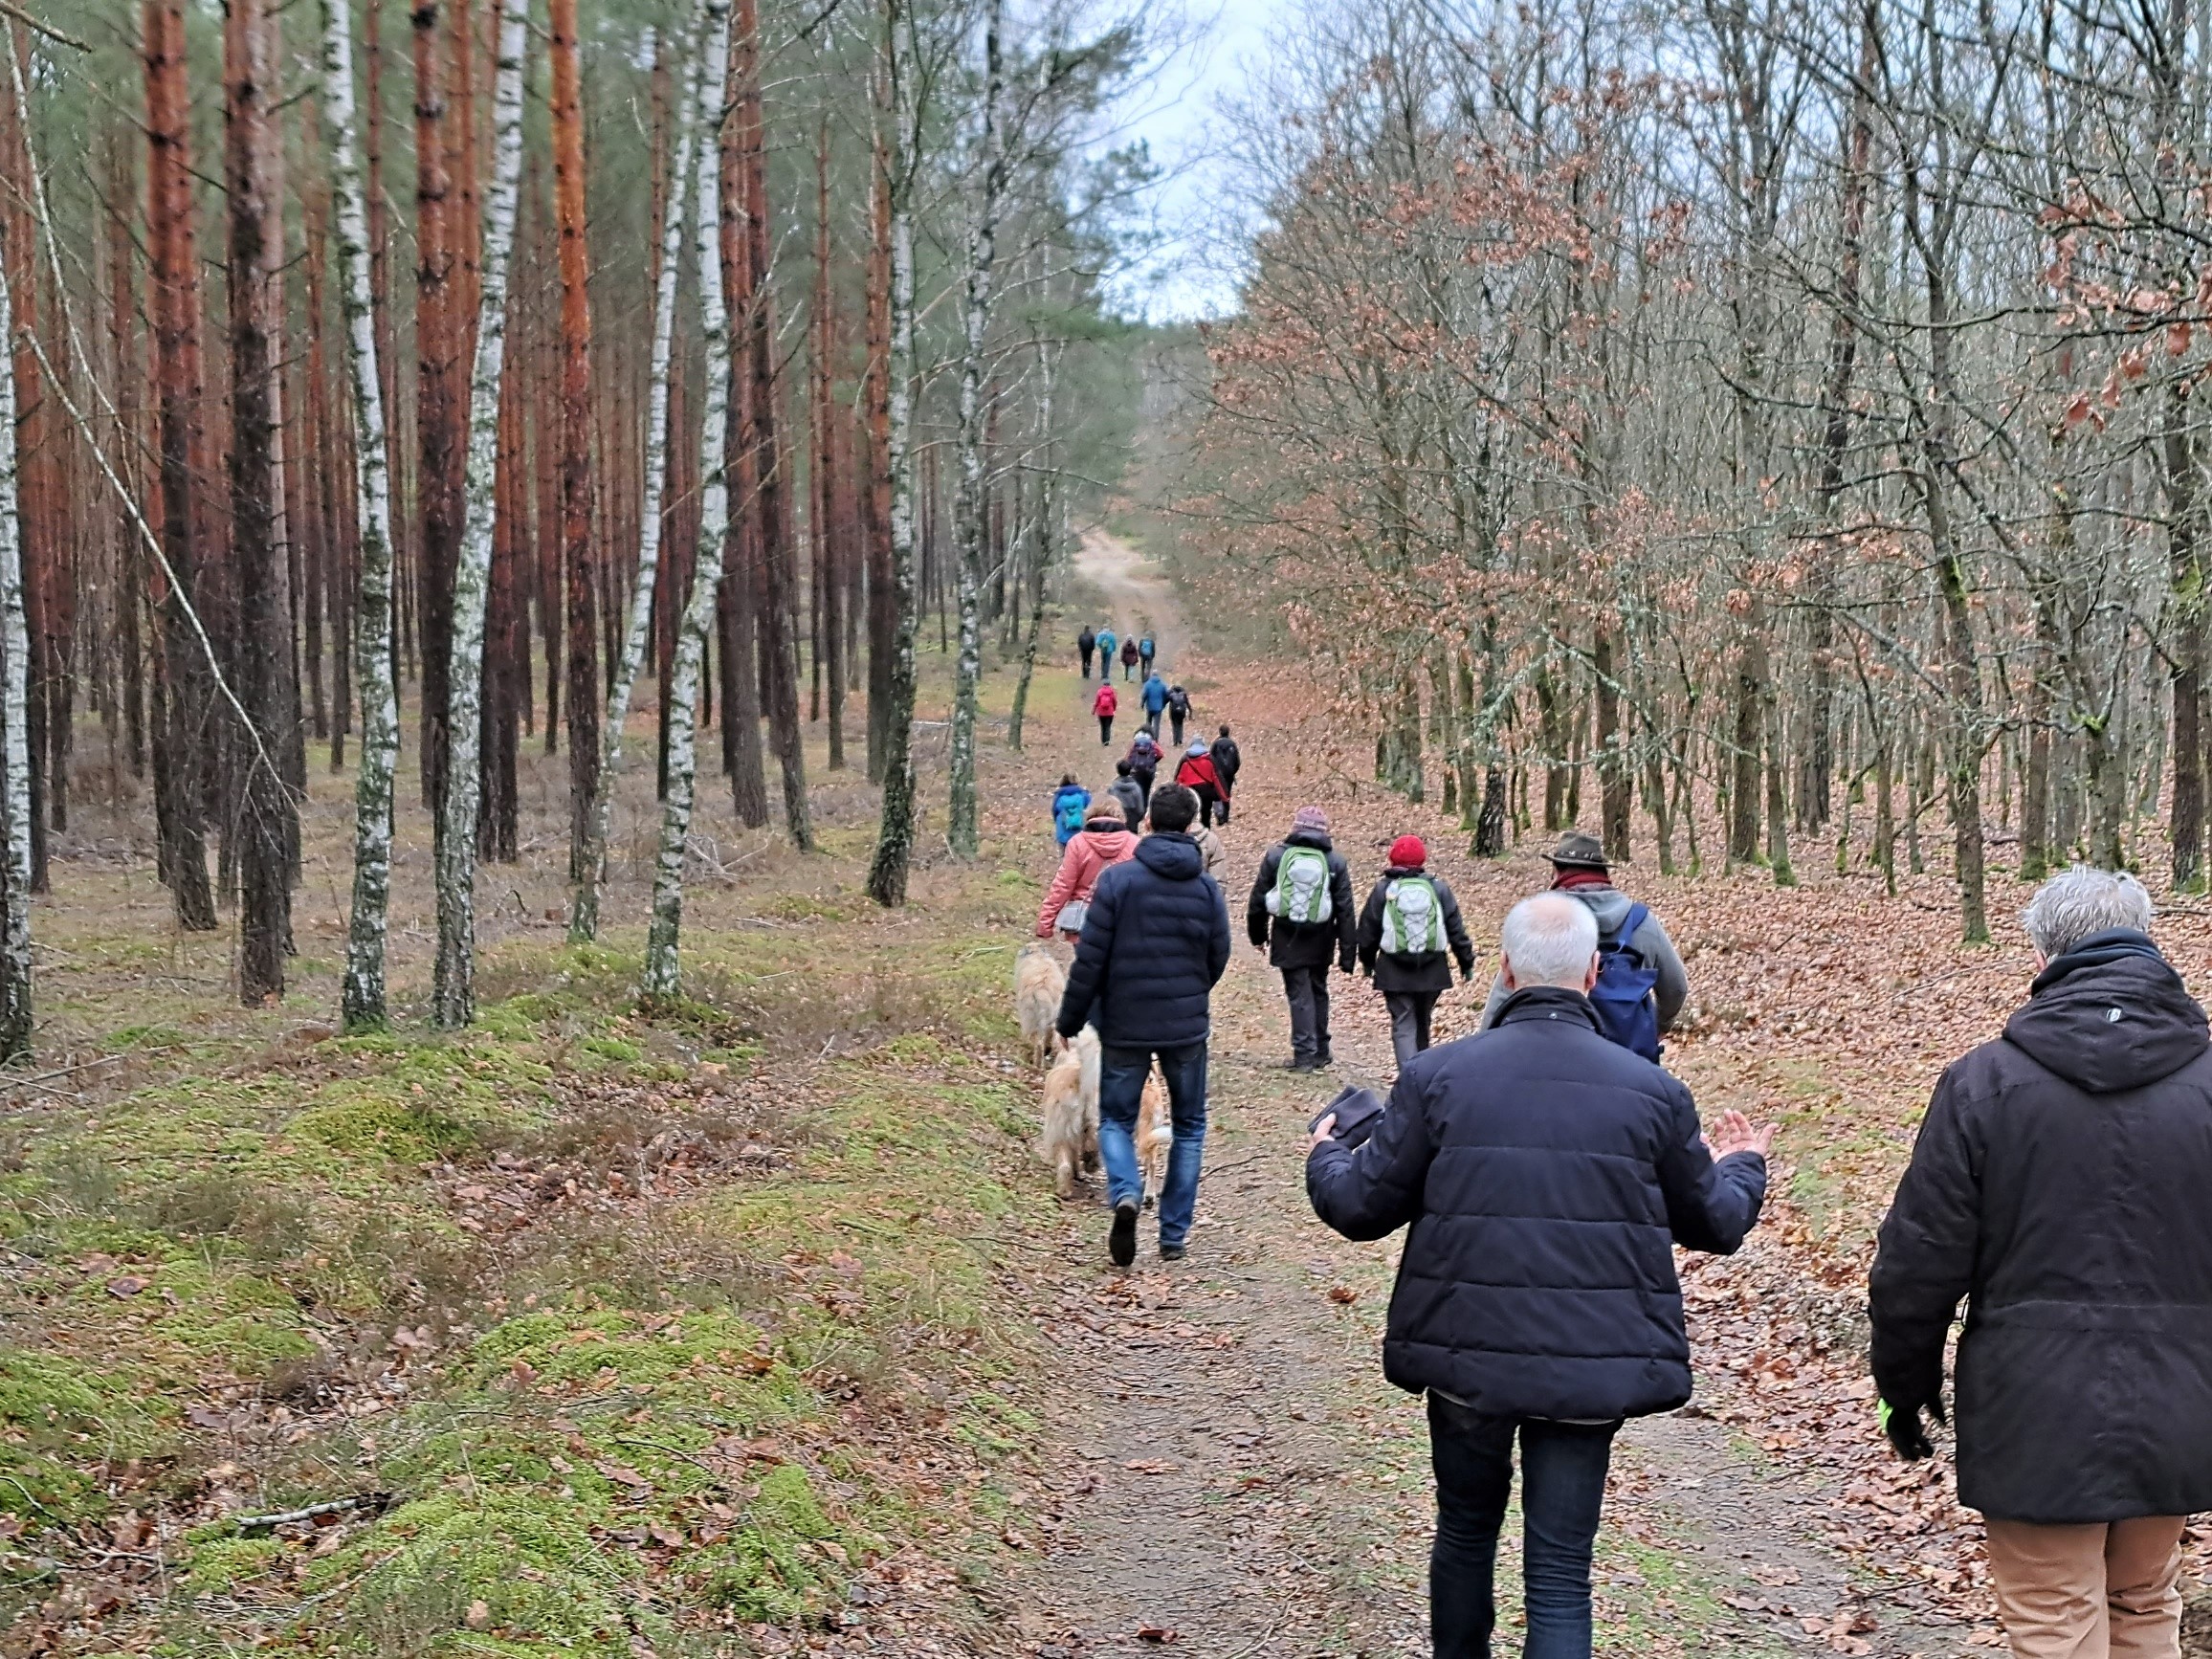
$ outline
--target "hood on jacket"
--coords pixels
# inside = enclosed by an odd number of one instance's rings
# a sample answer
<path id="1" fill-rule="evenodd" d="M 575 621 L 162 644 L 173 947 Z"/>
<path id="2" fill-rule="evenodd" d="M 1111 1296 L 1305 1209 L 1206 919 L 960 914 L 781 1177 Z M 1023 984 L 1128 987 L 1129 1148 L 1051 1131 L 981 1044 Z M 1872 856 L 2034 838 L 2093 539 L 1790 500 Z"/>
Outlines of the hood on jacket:
<path id="1" fill-rule="evenodd" d="M 1386 867 L 1382 874 L 1382 881 L 1386 882 L 1415 875 L 1425 876 L 1435 879 L 1424 865 L 1405 866 L 1391 864 Z"/>
<path id="2" fill-rule="evenodd" d="M 1088 844 L 1092 850 L 1109 862 L 1117 862 L 1127 856 L 1131 845 L 1137 841 L 1136 835 L 1117 819 L 1114 824 L 1102 825 L 1095 821 L 1084 828 L 1075 838 Z"/>
<path id="3" fill-rule="evenodd" d="M 1285 837 L 1285 845 L 1310 848 L 1328 852 L 1333 852 L 1333 842 L 1329 833 L 1321 830 L 1306 829 L 1296 829 Z"/>
<path id="4" fill-rule="evenodd" d="M 1203 852 L 1189 834 L 1172 831 L 1157 831 L 1138 842 L 1135 857 L 1157 875 L 1166 879 L 1195 879 L 1205 872 Z"/>
<path id="5" fill-rule="evenodd" d="M 1634 901 L 1627 896 L 1609 886 L 1582 885 L 1568 889 L 1562 889 L 1590 908 L 1598 923 L 1602 938 L 1614 938 Z"/>
<path id="6" fill-rule="evenodd" d="M 2128 929 L 2097 934 L 2049 963 L 2034 984 L 2030 1000 L 2008 1019 L 2003 1037 L 2050 1071 L 2090 1094 L 2119 1093 L 2166 1078 L 2201 1055 L 2212 1041 L 2203 1009 L 2189 996 L 2176 972 L 2147 937 Z"/>

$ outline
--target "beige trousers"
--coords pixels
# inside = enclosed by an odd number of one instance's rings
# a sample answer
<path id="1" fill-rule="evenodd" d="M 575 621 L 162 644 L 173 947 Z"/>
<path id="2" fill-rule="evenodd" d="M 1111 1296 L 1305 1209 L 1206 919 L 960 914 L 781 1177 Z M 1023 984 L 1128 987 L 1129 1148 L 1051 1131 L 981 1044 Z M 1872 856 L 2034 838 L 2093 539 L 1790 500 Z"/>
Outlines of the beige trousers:
<path id="1" fill-rule="evenodd" d="M 1989 1518 L 1987 1522 L 1987 1553 L 2002 1621 L 2016 1659 L 2179 1659 L 2181 1538 L 2186 1517 L 2146 1517 L 2085 1525 L 2048 1525 Z"/>

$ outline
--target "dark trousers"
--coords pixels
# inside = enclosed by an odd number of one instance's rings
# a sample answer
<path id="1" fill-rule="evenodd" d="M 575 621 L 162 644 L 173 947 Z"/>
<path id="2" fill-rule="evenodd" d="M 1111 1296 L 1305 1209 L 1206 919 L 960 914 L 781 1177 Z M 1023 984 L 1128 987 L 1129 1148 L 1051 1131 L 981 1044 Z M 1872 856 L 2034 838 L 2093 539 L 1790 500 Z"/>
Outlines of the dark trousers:
<path id="1" fill-rule="evenodd" d="M 1494 1618 L 1493 1581 L 1497 1542 L 1512 1485 L 1513 1446 L 1517 1432 L 1521 1449 L 1526 1626 L 1524 1659 L 1590 1659 L 1592 1645 L 1590 1565 L 1617 1424 L 1586 1426 L 1483 1415 L 1429 1393 L 1428 1405 L 1438 1505 L 1437 1530 L 1431 1556 L 1430 1601 L 1435 1659 L 1490 1659 Z"/>
<path id="2" fill-rule="evenodd" d="M 1080 648 L 1082 676 L 1085 680 L 1089 679 L 1092 665 L 1093 650 L 1089 648 Z"/>
<path id="3" fill-rule="evenodd" d="M 1170 708 L 1169 715 L 1173 742 L 1180 749 L 1184 742 L 1184 726 L 1186 715 L 1176 713 Z"/>
<path id="4" fill-rule="evenodd" d="M 1153 656 L 1148 654 L 1140 654 L 1139 661 L 1140 670 L 1144 676 L 1149 678 L 1152 671 Z"/>
<path id="5" fill-rule="evenodd" d="M 1384 999 L 1391 1022 L 1392 1039 L 1398 1067 L 1403 1070 L 1414 1056 L 1431 1046 L 1431 1021 L 1433 1010 L 1441 993 L 1433 991 L 1415 992 L 1384 992 Z"/>
<path id="6" fill-rule="evenodd" d="M 1285 967 L 1281 969 L 1289 1008 L 1294 1061 L 1318 1063 L 1331 1059 L 1329 1018 L 1328 962 L 1313 967 Z"/>
<path id="7" fill-rule="evenodd" d="M 1123 662 L 1125 682 L 1131 681 L 1135 678 L 1136 671 L 1136 663 L 1134 658 L 1126 658 Z"/>
<path id="8" fill-rule="evenodd" d="M 1156 770 L 1136 769 L 1131 774 L 1142 791 L 1145 804 L 1145 810 L 1149 811 L 1149 804 L 1157 775 Z"/>
<path id="9" fill-rule="evenodd" d="M 1101 745 L 1110 745 L 1112 741 L 1112 729 L 1114 721 L 1114 716 L 1098 716 Z"/>
<path id="10" fill-rule="evenodd" d="M 1222 803 L 1215 788 L 1211 785 L 1200 784 L 1192 786 L 1200 805 L 1201 823 L 1203 827 L 1212 827 L 1215 811 L 1219 811 L 1222 822 L 1226 824 L 1228 820 L 1226 805 Z"/>

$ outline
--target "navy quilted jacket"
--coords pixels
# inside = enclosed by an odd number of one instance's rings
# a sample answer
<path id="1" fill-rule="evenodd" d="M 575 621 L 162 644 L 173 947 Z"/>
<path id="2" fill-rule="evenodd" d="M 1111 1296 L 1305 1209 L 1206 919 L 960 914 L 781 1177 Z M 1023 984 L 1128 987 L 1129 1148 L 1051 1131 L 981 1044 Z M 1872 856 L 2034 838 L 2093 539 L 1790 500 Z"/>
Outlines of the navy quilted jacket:
<path id="1" fill-rule="evenodd" d="M 1163 1050 L 1186 1046 L 1208 1037 L 1210 991 L 1225 972 L 1230 956 L 1229 923 L 1222 893 L 1212 876 L 1205 873 L 1203 852 L 1192 836 L 1179 832 L 1157 832 L 1140 840 L 1132 858 L 1106 870 L 1096 882 L 1056 1023 L 1062 1036 L 1073 1038 L 1089 1020 L 1106 1046 Z"/>
<path id="2" fill-rule="evenodd" d="M 1368 1241 L 1410 1226 L 1387 1320 L 1383 1361 L 1389 1381 L 1411 1391 L 1434 1388 L 1485 1414 L 1599 1422 L 1678 1407 L 1692 1393 L 1687 1337 L 1672 1246 L 1731 1253 L 1757 1221 L 1767 1182 L 1763 1158 L 1746 1152 L 1714 1163 L 1704 1143 L 1692 1095 L 1680 1080 L 1601 1036 L 1587 1000 L 1576 990 L 1535 986 L 1513 995 L 1491 1030 L 1427 1051 L 1401 1072 L 1379 1130 L 1357 1151 L 1325 1141 L 1308 1159 L 1308 1192 L 1319 1218 L 1347 1237 Z"/>

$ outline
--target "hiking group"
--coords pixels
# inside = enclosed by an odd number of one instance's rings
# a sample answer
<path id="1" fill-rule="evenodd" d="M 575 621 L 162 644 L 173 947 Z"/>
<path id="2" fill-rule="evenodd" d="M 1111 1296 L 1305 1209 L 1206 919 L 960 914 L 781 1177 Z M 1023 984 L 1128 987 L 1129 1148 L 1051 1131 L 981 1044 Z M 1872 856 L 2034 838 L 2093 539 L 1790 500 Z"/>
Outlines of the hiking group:
<path id="1" fill-rule="evenodd" d="M 1398 1070 L 1387 1098 L 1348 1088 L 1310 1125 L 1305 1185 L 1315 1214 L 1350 1240 L 1406 1231 L 1382 1347 L 1385 1376 L 1427 1400 L 1437 1511 L 1428 1589 L 1438 1659 L 1489 1659 L 1496 1620 L 1492 1578 L 1519 1451 L 1526 1659 L 1590 1659 L 1591 1565 L 1615 1438 L 1628 1419 L 1674 1410 L 1692 1399 L 1691 1346 L 1673 1250 L 1735 1252 L 1761 1216 L 1773 1129 L 1728 1110 L 1706 1129 L 1688 1087 L 1659 1062 L 1691 990 L 1683 959 L 1653 911 L 1616 888 L 1602 842 L 1573 831 L 1553 845 L 1551 887 L 1510 907 L 1477 1032 L 1432 1048 L 1432 1013 L 1454 970 L 1472 984 L 1478 957 L 1456 897 L 1416 835 L 1398 836 L 1361 905 L 1323 809 L 1307 805 L 1261 860 L 1247 900 L 1247 936 L 1282 976 L 1294 1071 L 1332 1066 L 1329 973 L 1365 971 L 1385 1001 Z M 1943 1073 L 1880 1234 L 1869 1284 L 1873 1390 L 1869 1427 L 1908 1461 L 1933 1454 L 1926 1421 L 1954 1426 L 1959 1503 L 1986 1516 L 1989 1584 L 2016 1659 L 2179 1659 L 2184 1519 L 2212 1506 L 2212 1043 L 2205 1016 L 2151 937 L 2153 901 L 2132 875 L 2077 866 L 2046 881 L 2023 915 L 2037 971 L 2003 1030 Z M 1158 746 L 1121 761 L 1102 808 L 1067 779 L 1083 805 L 1036 927 L 1075 944 L 1055 1029 L 1067 1040 L 1093 1024 L 1102 1046 L 1098 1135 L 1116 1267 L 1132 1264 L 1142 1192 L 1132 1138 L 1143 1083 L 1157 1063 L 1167 1090 L 1173 1137 L 1159 1202 L 1161 1258 L 1187 1254 L 1206 1135 L 1210 996 L 1231 958 L 1219 843 L 1187 779 L 1153 788 Z M 1204 749 L 1225 812 L 1240 758 Z M 1962 1307 L 1950 1413 L 1943 1406 L 1947 1353 Z"/>

